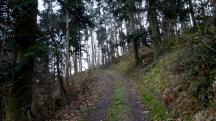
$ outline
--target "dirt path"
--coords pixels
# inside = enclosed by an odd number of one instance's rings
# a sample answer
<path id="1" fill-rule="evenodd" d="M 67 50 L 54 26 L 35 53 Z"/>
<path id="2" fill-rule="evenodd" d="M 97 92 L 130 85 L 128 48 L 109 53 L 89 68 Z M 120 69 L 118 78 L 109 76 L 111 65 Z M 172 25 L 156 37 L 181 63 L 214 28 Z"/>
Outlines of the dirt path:
<path id="1" fill-rule="evenodd" d="M 112 70 L 106 70 L 106 71 L 99 73 L 100 77 L 104 83 L 104 87 L 102 95 L 98 101 L 95 106 L 94 106 L 89 110 L 87 112 L 84 119 L 86 121 L 149 121 L 148 116 L 148 112 L 141 103 L 137 94 L 134 88 L 132 79 L 130 80 L 120 73 L 116 71 Z"/>
<path id="2" fill-rule="evenodd" d="M 104 75 L 104 73 L 100 74 L 101 77 L 100 77 L 104 82 L 104 86 L 102 94 L 102 96 L 98 101 L 95 106 L 88 110 L 86 116 L 85 115 L 84 120 L 89 121 L 104 121 L 108 118 L 107 111 L 109 107 L 111 104 L 113 85 L 113 80 L 112 75 L 108 74 L 108 73 Z"/>

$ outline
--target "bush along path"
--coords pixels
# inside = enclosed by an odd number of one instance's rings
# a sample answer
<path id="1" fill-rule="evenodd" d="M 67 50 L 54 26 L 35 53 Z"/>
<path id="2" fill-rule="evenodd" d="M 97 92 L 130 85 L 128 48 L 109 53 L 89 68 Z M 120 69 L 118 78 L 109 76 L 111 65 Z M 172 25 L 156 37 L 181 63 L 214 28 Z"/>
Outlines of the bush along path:
<path id="1" fill-rule="evenodd" d="M 114 70 L 106 70 L 97 75 L 104 81 L 103 90 L 102 94 L 96 104 L 86 111 L 83 115 L 84 115 L 82 119 L 80 120 L 87 121 L 149 121 L 148 114 L 148 112 L 141 103 L 135 91 L 132 80 L 130 80 L 120 73 Z"/>

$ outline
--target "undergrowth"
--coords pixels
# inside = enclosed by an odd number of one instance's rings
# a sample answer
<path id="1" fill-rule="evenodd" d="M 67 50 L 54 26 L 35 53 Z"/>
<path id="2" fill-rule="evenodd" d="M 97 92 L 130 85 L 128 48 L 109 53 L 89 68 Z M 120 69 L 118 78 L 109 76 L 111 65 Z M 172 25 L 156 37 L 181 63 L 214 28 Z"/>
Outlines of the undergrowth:
<path id="1" fill-rule="evenodd" d="M 132 56 L 128 55 L 126 59 L 114 66 L 118 69 L 130 75 L 135 81 L 136 89 L 139 94 L 141 99 L 145 105 L 149 108 L 152 120 L 158 121 L 181 120 L 189 121 L 192 120 L 206 120 L 213 115 L 212 117 L 216 116 L 216 115 L 211 113 L 215 111 L 211 111 L 216 108 L 215 101 L 216 83 L 216 44 L 215 42 L 216 38 L 214 32 L 215 29 L 211 27 L 208 28 L 204 27 L 200 27 L 201 30 L 189 32 L 182 35 L 176 37 L 169 41 L 168 45 L 162 49 L 163 53 L 158 62 L 153 65 L 151 64 L 143 66 L 134 67 L 134 62 Z M 198 115 L 209 115 L 204 118 Z M 141 53 L 148 53 L 148 49 Z"/>

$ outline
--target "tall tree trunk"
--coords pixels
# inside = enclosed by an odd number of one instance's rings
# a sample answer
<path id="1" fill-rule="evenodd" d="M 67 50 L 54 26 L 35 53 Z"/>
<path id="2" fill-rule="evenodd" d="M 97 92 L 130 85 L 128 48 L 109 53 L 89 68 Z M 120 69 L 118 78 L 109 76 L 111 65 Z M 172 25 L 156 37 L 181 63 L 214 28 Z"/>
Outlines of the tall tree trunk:
<path id="1" fill-rule="evenodd" d="M 213 5 L 214 9 L 213 7 L 214 10 L 213 11 L 213 20 L 214 22 L 213 23 L 216 27 L 216 2 L 214 2 Z"/>
<path id="2" fill-rule="evenodd" d="M 98 50 L 98 52 L 95 46 L 95 62 L 98 68 L 101 64 L 100 62 L 102 61 L 100 61 L 102 57 L 101 51 Z"/>
<path id="3" fill-rule="evenodd" d="M 105 53 L 104 48 L 103 46 L 101 50 L 102 58 L 102 65 L 105 65 L 106 61 L 105 63 L 106 60 L 105 59 Z"/>
<path id="4" fill-rule="evenodd" d="M 19 2 L 16 2 L 16 9 L 18 5 L 20 9 L 13 10 L 16 11 L 15 26 L 15 39 L 18 46 L 16 50 L 16 68 L 17 70 L 15 75 L 13 84 L 11 88 L 11 93 L 8 102 L 6 114 L 6 121 L 28 121 L 28 113 L 30 108 L 31 110 L 32 95 L 32 91 L 33 81 L 32 81 L 34 65 L 34 55 L 31 54 L 30 49 L 35 43 L 37 35 L 37 7 L 38 1 L 36 0 L 19 0 Z M 28 4 L 23 4 L 23 3 L 27 3 Z"/>
<path id="5" fill-rule="evenodd" d="M 200 0 L 201 4 L 201 11 L 202 17 L 205 17 L 205 10 L 204 3 L 203 2 L 205 1 L 201 0 Z"/>
<path id="6" fill-rule="evenodd" d="M 69 13 L 67 9 L 66 10 L 66 32 L 65 39 L 66 43 L 65 41 L 66 47 L 66 79 L 68 80 L 70 75 L 70 71 L 69 73 L 71 67 L 70 60 L 70 50 L 69 35 Z"/>
<path id="7" fill-rule="evenodd" d="M 87 60 L 88 68 L 89 70 L 91 68 L 90 59 L 89 51 L 86 51 L 87 56 Z M 87 47 L 87 49 L 88 49 L 88 48 Z"/>
<path id="8" fill-rule="evenodd" d="M 126 33 L 127 36 L 130 35 L 131 31 L 130 21 L 126 21 L 126 31 L 127 35 Z M 131 52 L 131 48 L 134 48 L 132 47 L 131 47 L 131 43 L 129 42 L 128 41 L 125 47 L 126 52 L 124 53 L 129 52 Z"/>
<path id="9" fill-rule="evenodd" d="M 78 73 L 78 65 L 77 60 L 78 60 L 76 51 L 75 50 L 74 48 L 73 58 L 74 70 L 74 74 Z"/>
<path id="10" fill-rule="evenodd" d="M 163 29 L 164 31 L 163 36 L 164 34 L 163 39 L 163 43 L 165 47 L 168 40 L 169 42 L 170 38 L 171 38 L 175 35 L 175 31 L 176 17 L 176 0 L 167 0 L 166 2 L 165 0 L 166 10 L 168 12 L 163 13 L 166 15 L 164 15 L 163 24 L 164 29 Z M 151 9 L 154 11 L 153 9 L 155 8 Z"/>
<path id="11" fill-rule="evenodd" d="M 0 121 L 3 121 L 3 110 L 4 112 L 3 105 L 3 97 L 4 96 L 0 95 Z"/>
<path id="12" fill-rule="evenodd" d="M 57 69 L 56 67 L 57 76 L 60 86 L 61 90 L 61 94 L 64 96 L 66 93 L 66 89 L 64 87 L 63 77 L 62 76 L 60 66 L 60 56 L 58 51 L 56 48 L 57 53 L 56 51 L 56 65 Z"/>
<path id="13" fill-rule="evenodd" d="M 2 36 L 3 36 L 3 39 L 0 43 L 0 66 L 2 62 L 3 61 L 4 53 L 5 44 L 5 40 L 6 36 L 5 38 L 6 34 L 6 27 L 5 29 Z"/>
<path id="14" fill-rule="evenodd" d="M 118 43 L 118 31 L 116 23 L 114 23 L 115 29 L 114 33 L 115 32 L 114 36 L 115 34 L 115 47 L 117 59 L 119 56 L 119 51 L 118 46 L 119 48 Z"/>
<path id="15" fill-rule="evenodd" d="M 116 37 L 118 37 L 117 33 L 119 32 L 117 31 L 115 31 L 115 42 L 116 54 L 117 58 L 120 56 L 119 51 L 118 38 Z"/>
<path id="16" fill-rule="evenodd" d="M 154 54 L 154 60 L 156 61 L 158 59 L 160 51 L 160 41 L 158 27 L 157 13 L 156 10 L 156 0 L 149 0 L 148 3 L 149 1 L 149 6 L 150 10 L 149 11 L 150 21 L 151 33 L 151 37 L 153 42 Z"/>
<path id="17" fill-rule="evenodd" d="M 91 43 L 91 50 L 92 48 L 91 52 L 92 50 L 91 57 L 91 62 L 92 60 L 91 64 L 94 69 L 96 62 L 96 56 L 95 52 L 96 54 L 95 50 L 96 51 L 94 43 L 93 32 L 92 28 L 90 31 Z"/>
<path id="18" fill-rule="evenodd" d="M 56 67 L 57 76 L 60 87 L 61 96 L 64 98 L 64 102 L 67 103 L 68 103 L 69 100 L 67 91 L 66 90 L 64 86 L 64 83 L 61 71 L 60 66 L 60 54 L 58 50 L 58 48 L 59 47 L 55 46 L 55 51 L 56 61 L 56 65 L 57 69 Z"/>
<path id="19" fill-rule="evenodd" d="M 162 37 L 163 45 L 165 46 L 166 45 L 168 40 L 169 40 L 170 36 L 169 35 L 169 30 L 168 32 L 169 28 L 169 23 L 168 25 L 169 21 L 167 17 L 166 16 L 166 15 L 164 15 L 162 23 L 163 25 L 163 32 Z"/>
<path id="20" fill-rule="evenodd" d="M 133 0 L 128 0 L 127 3 L 128 1 L 129 9 L 129 16 L 131 29 L 131 33 L 134 34 L 136 31 L 135 15 L 135 10 L 136 6 L 135 5 L 135 1 Z M 137 39 L 133 39 L 133 48 L 134 52 L 135 64 L 138 65 L 141 61 L 139 55 L 139 44 Z"/>
<path id="21" fill-rule="evenodd" d="M 82 72 L 82 53 L 80 49 L 79 56 L 79 72 Z"/>
<path id="22" fill-rule="evenodd" d="M 193 26 L 196 26 L 195 13 L 194 12 L 192 0 L 188 0 L 189 9 L 190 11 L 191 17 L 193 24 Z"/>

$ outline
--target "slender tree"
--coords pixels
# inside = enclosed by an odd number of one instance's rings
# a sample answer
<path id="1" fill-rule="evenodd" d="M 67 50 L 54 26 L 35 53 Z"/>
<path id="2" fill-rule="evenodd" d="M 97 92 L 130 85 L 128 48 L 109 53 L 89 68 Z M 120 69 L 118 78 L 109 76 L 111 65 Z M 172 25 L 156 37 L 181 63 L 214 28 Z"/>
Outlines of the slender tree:
<path id="1" fill-rule="evenodd" d="M 131 29 L 131 33 L 134 34 L 135 34 L 136 30 L 136 18 L 135 20 L 136 11 L 135 0 L 127 0 L 128 12 L 130 25 Z M 135 64 L 138 65 L 140 62 L 141 61 L 139 55 L 139 44 L 137 39 L 133 39 L 132 42 L 133 42 L 134 56 L 135 60 Z"/>
<path id="2" fill-rule="evenodd" d="M 70 74 L 70 66 L 71 68 L 70 59 L 70 49 L 69 34 L 69 12 L 67 8 L 66 10 L 66 14 L 65 12 L 66 20 L 65 18 L 66 23 L 65 21 L 66 25 L 66 29 L 65 27 L 66 31 L 65 40 L 66 54 L 66 78 L 68 81 Z"/>
<path id="3" fill-rule="evenodd" d="M 189 4 L 189 9 L 191 16 L 194 27 L 195 26 L 197 22 L 196 23 L 195 17 L 194 8 L 192 0 L 187 0 L 188 6 Z"/>

